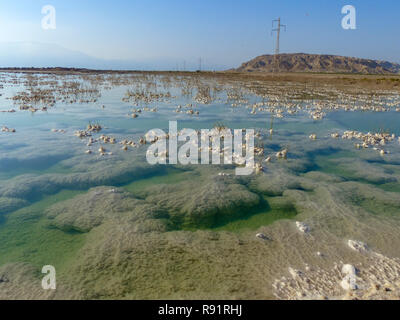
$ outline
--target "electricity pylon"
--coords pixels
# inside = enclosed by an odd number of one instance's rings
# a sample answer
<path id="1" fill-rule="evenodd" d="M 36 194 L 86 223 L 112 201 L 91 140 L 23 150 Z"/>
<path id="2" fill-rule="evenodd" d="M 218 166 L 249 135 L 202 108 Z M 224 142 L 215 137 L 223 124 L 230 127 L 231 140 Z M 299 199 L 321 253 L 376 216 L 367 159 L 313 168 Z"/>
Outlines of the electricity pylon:
<path id="1" fill-rule="evenodd" d="M 271 36 L 273 32 L 277 32 L 277 37 L 275 50 L 275 54 L 278 55 L 280 51 L 280 37 L 281 27 L 283 27 L 286 32 L 286 25 L 282 25 L 281 22 L 280 18 L 277 19 L 272 21 L 272 27 Z M 274 30 L 274 25 L 276 21 L 277 23 L 277 25 L 275 29 Z"/>

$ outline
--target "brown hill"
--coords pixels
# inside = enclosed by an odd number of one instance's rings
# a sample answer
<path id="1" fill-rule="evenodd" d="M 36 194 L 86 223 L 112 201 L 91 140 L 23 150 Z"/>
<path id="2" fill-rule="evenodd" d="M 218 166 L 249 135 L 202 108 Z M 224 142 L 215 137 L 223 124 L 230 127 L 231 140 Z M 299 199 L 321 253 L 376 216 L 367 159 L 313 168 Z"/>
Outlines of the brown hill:
<path id="1" fill-rule="evenodd" d="M 294 54 L 263 55 L 243 64 L 233 71 L 246 72 L 300 72 L 345 73 L 376 74 L 400 74 L 400 64 L 383 61 L 340 56 L 296 53 Z"/>

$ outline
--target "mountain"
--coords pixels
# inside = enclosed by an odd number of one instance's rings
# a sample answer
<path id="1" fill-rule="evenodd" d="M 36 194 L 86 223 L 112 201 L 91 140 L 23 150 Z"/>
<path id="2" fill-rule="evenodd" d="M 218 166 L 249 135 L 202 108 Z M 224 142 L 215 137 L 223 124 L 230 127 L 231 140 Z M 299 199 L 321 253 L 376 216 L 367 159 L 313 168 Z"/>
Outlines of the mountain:
<path id="1" fill-rule="evenodd" d="M 261 56 L 242 64 L 239 68 L 231 70 L 241 72 L 305 72 L 328 73 L 349 73 L 372 74 L 400 74 L 400 64 L 393 63 L 385 61 L 365 59 L 332 55 L 307 54 L 303 53 L 295 53 L 293 54 L 265 55 Z"/>
<path id="2" fill-rule="evenodd" d="M 32 42 L 0 42 L 0 68 L 52 68 L 59 67 L 64 68 L 108 70 L 156 70 L 161 71 L 183 69 L 182 63 L 185 59 L 172 57 L 152 58 L 143 58 L 139 60 L 107 59 L 96 58 L 79 51 L 71 50 L 55 44 Z M 206 68 L 209 70 L 225 70 L 227 66 L 216 64 L 207 63 Z M 196 70 L 198 66 L 197 62 L 186 60 L 187 70 Z"/>
<path id="3" fill-rule="evenodd" d="M 0 67 L 33 67 L 37 68 L 50 67 L 82 68 L 97 69 L 109 69 L 113 68 L 118 69 L 130 68 L 135 69 L 141 67 L 142 64 L 134 61 L 114 60 L 99 59 L 78 51 L 71 50 L 55 44 L 51 44 L 34 42 L 4 42 L 0 44 Z"/>

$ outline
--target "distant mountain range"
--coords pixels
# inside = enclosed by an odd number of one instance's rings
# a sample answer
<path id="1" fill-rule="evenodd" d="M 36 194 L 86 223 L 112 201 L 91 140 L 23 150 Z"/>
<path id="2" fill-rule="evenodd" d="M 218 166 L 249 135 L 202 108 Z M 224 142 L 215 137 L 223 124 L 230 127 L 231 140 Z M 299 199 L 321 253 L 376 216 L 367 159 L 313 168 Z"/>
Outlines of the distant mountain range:
<path id="1" fill-rule="evenodd" d="M 365 59 L 332 55 L 309 54 L 301 53 L 295 53 L 293 54 L 263 55 L 244 63 L 238 68 L 230 71 L 247 72 L 304 72 L 327 73 L 382 74 L 400 74 L 400 64 L 385 61 Z"/>
<path id="2" fill-rule="evenodd" d="M 110 60 L 93 57 L 79 51 L 71 50 L 55 44 L 32 42 L 4 42 L 0 44 L 0 67 L 32 67 L 37 68 L 52 67 L 75 68 L 104 69 L 137 69 L 150 66 L 143 62 L 120 60 Z"/>
<path id="3" fill-rule="evenodd" d="M 139 60 L 130 59 L 126 60 L 122 59 L 102 59 L 91 56 L 79 51 L 71 50 L 55 44 L 32 42 L 0 42 L 0 68 L 53 68 L 57 67 L 66 68 L 73 68 L 77 69 L 81 68 L 101 70 L 157 70 L 161 71 L 170 70 L 176 70 L 178 62 L 178 70 L 183 70 L 182 62 L 184 58 L 144 58 Z M 213 64 L 207 63 L 206 68 L 210 70 L 224 70 L 228 67 L 224 65 Z M 195 70 L 197 67 L 197 57 L 194 62 L 187 61 L 187 70 Z"/>

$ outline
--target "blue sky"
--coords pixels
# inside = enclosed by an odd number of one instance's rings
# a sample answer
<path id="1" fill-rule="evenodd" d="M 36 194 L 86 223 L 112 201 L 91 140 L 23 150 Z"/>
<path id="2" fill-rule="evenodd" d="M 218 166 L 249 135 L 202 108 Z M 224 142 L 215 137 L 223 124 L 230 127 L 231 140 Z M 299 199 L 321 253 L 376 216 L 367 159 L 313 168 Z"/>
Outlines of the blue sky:
<path id="1" fill-rule="evenodd" d="M 281 36 L 281 52 L 328 53 L 394 61 L 400 63 L 400 0 L 350 0 L 346 1 L 326 0 L 229 0 L 115 0 L 111 1 L 99 0 L 17 0 L 1 0 L 0 5 L 0 43 L 19 42 L 31 42 L 56 45 L 67 49 L 81 52 L 89 56 L 100 59 L 113 69 L 120 60 L 140 62 L 150 62 L 154 68 L 175 68 L 177 63 L 181 69 L 185 59 L 188 69 L 197 67 L 199 56 L 207 69 L 215 68 L 236 67 L 245 61 L 262 54 L 273 53 L 275 40 L 271 36 L 271 20 L 281 17 L 283 23 L 287 25 L 287 31 Z M 341 8 L 348 4 L 355 6 L 357 13 L 357 30 L 343 30 L 341 26 Z M 53 30 L 45 30 L 41 29 L 42 6 L 52 4 L 56 9 L 57 28 Z M 11 56 L 12 52 L 2 52 Z"/>

